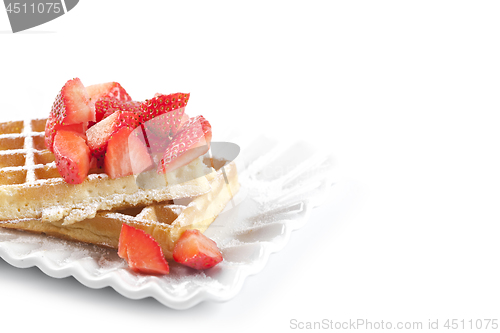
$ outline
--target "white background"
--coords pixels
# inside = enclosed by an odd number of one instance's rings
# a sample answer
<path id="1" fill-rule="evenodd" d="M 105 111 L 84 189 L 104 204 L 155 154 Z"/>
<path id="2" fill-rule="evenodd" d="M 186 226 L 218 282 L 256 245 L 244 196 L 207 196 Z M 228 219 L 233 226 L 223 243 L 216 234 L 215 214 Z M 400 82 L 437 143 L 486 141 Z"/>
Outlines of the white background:
<path id="1" fill-rule="evenodd" d="M 201 329 L 212 332 L 292 331 L 290 320 L 305 322 L 328 320 L 339 321 L 366 319 L 375 322 L 422 321 L 425 328 L 430 318 L 443 324 L 446 319 L 500 319 L 500 216 L 499 99 L 500 77 L 500 3 L 493 1 L 208 1 L 112 1 L 82 0 L 74 9 L 58 19 L 21 33 L 11 34 L 6 12 L 0 9 L 0 115 L 3 120 L 47 116 L 54 97 L 68 79 L 79 76 L 85 85 L 118 80 L 137 101 L 151 97 L 157 92 L 191 92 L 190 113 L 206 115 L 216 132 L 231 129 L 258 133 L 265 132 L 284 140 L 305 139 L 331 151 L 335 159 L 338 183 L 327 203 L 314 211 L 307 225 L 293 233 L 287 248 L 273 255 L 262 273 L 249 278 L 238 296 L 225 303 L 204 303 L 185 311 L 172 310 L 151 299 L 129 300 L 110 289 L 89 290 L 72 278 L 56 279 L 44 275 L 37 268 L 17 269 L 0 260 L 0 298 L 1 326 L 28 329 L 55 328 L 83 332 L 101 329 L 128 331 Z"/>

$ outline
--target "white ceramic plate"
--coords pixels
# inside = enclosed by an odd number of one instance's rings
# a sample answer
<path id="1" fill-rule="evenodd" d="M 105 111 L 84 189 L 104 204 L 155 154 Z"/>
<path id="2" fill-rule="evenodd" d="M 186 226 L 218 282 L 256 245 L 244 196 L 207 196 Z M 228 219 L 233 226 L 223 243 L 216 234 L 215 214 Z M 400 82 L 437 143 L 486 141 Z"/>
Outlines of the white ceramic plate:
<path id="1" fill-rule="evenodd" d="M 266 138 L 251 139 L 233 136 L 230 141 L 238 144 L 241 148 L 240 155 L 236 158 L 241 189 L 206 232 L 208 236 L 217 242 L 223 253 L 224 261 L 210 270 L 196 271 L 174 263 L 170 264 L 171 274 L 159 277 L 137 274 L 128 269 L 126 263 L 118 257 L 116 251 L 95 246 L 66 241 L 20 231 L 0 229 L 0 256 L 11 265 L 22 268 L 37 266 L 47 275 L 58 278 L 72 276 L 86 286 L 93 288 L 111 287 L 124 296 L 133 299 L 153 297 L 166 306 L 177 309 L 186 309 L 206 300 L 219 301 L 229 300 L 239 292 L 247 276 L 258 273 L 265 265 L 270 254 L 283 248 L 288 241 L 291 231 L 301 227 L 307 220 L 309 211 L 320 203 L 333 183 L 332 174 L 332 162 L 329 156 L 316 152 L 303 142 L 284 145 Z"/>

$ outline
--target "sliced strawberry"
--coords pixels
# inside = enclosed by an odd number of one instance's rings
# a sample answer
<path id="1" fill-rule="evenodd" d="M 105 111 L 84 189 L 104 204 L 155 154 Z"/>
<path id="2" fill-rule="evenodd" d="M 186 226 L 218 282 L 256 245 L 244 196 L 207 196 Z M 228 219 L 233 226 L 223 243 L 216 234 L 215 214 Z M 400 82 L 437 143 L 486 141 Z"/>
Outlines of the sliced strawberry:
<path id="1" fill-rule="evenodd" d="M 189 163 L 197 157 L 206 153 L 209 149 L 212 134 L 211 125 L 203 116 L 198 116 L 192 118 L 182 126 L 168 146 L 163 155 L 158 166 L 158 173 L 166 173 Z"/>
<path id="2" fill-rule="evenodd" d="M 55 123 L 59 125 L 67 125 L 83 123 L 91 121 L 95 121 L 95 114 L 94 105 L 90 100 L 85 88 L 79 79 L 76 78 L 67 82 L 60 91 L 53 104 L 49 118 L 52 118 Z"/>
<path id="3" fill-rule="evenodd" d="M 129 127 L 123 127 L 114 134 L 112 136 L 108 142 L 106 153 L 104 159 L 104 171 L 113 179 L 139 173 L 155 165 L 148 152 L 146 145 L 141 142 L 135 135 L 130 135 L 135 131 Z"/>
<path id="4" fill-rule="evenodd" d="M 180 127 L 185 111 L 185 107 L 183 107 L 159 115 L 147 121 L 143 122 L 148 133 L 154 134 L 154 135 L 162 137 L 170 137 L 170 139 L 174 136 Z"/>
<path id="5" fill-rule="evenodd" d="M 123 111 L 131 112 L 135 113 L 139 115 L 141 114 L 141 102 L 129 101 L 122 101 L 112 98 L 104 97 L 106 98 L 101 98 L 95 102 L 96 122 L 100 122 L 102 119 L 106 118 L 118 110 Z"/>
<path id="6" fill-rule="evenodd" d="M 132 129 L 139 125 L 139 117 L 135 114 L 131 112 L 117 111 L 111 115 L 88 129 L 86 133 L 88 143 L 92 156 L 96 158 L 98 167 L 102 167 L 104 163 L 104 158 L 108 142 L 113 134 L 123 127 L 128 127 Z"/>
<path id="7" fill-rule="evenodd" d="M 129 135 L 128 140 L 128 151 L 132 169 L 132 174 L 138 174 L 144 171 L 149 170 L 155 167 L 155 164 L 146 145 L 143 140 L 135 134 L 137 130 L 141 130 L 139 126 Z"/>
<path id="8" fill-rule="evenodd" d="M 173 257 L 175 261 L 184 265 L 197 269 L 206 269 L 214 266 L 223 260 L 222 255 L 215 242 L 201 233 L 198 229 L 193 229 L 184 231 L 180 238 L 179 238 L 175 244 L 173 252 Z"/>
<path id="9" fill-rule="evenodd" d="M 58 124 L 55 118 L 49 117 L 46 123 L 45 130 L 45 144 L 46 148 L 53 152 L 53 144 L 55 135 L 58 130 L 67 130 L 75 132 L 85 136 L 87 128 L 87 122 L 76 124 L 68 125 L 64 125 Z"/>
<path id="10" fill-rule="evenodd" d="M 143 122 L 145 122 L 167 112 L 186 107 L 190 94 L 180 93 L 175 93 L 170 95 L 156 94 L 152 99 L 144 101 L 142 107 L 143 111 Z"/>
<path id="11" fill-rule="evenodd" d="M 132 237 L 132 234 L 136 234 L 135 233 L 136 228 L 127 225 L 123 223 L 121 227 L 121 231 L 119 236 L 118 253 L 119 257 L 124 258 L 122 259 L 128 260 L 128 253 L 127 249 L 128 245 L 131 241 Z"/>
<path id="12" fill-rule="evenodd" d="M 128 149 L 128 138 L 133 129 L 127 127 L 123 127 L 111 136 L 107 144 L 107 147 L 104 159 L 104 172 L 113 179 L 133 174 Z"/>
<path id="13" fill-rule="evenodd" d="M 186 122 L 188 122 L 190 118 L 188 114 L 184 113 L 181 119 L 179 126 L 179 128 L 183 126 Z"/>
<path id="14" fill-rule="evenodd" d="M 169 274 L 169 266 L 158 243 L 149 235 L 142 230 L 123 224 L 119 238 L 118 255 L 122 258 L 126 260 L 133 271 L 146 274 L 155 274 L 159 275 L 164 274 Z"/>
<path id="15" fill-rule="evenodd" d="M 152 154 L 163 153 L 174 136 L 178 131 L 181 126 L 181 123 L 184 116 L 184 112 L 185 108 L 180 108 L 160 115 L 147 121 L 143 125 L 144 130 L 147 140 L 148 146 L 150 147 Z"/>
<path id="16" fill-rule="evenodd" d="M 91 156 L 90 163 L 90 167 L 91 171 L 93 169 L 99 168 L 97 166 L 97 159 L 95 157 Z"/>
<path id="17" fill-rule="evenodd" d="M 90 167 L 90 152 L 83 135 L 77 132 L 60 129 L 55 135 L 53 148 L 57 167 L 59 172 L 67 183 L 76 184 L 82 183 L 87 177 Z"/>
<path id="18" fill-rule="evenodd" d="M 131 101 L 132 99 L 123 87 L 117 82 L 107 82 L 109 83 L 104 83 L 87 86 L 86 89 L 91 100 L 94 102 L 101 98 L 112 98 L 116 99 L 120 101 Z"/>

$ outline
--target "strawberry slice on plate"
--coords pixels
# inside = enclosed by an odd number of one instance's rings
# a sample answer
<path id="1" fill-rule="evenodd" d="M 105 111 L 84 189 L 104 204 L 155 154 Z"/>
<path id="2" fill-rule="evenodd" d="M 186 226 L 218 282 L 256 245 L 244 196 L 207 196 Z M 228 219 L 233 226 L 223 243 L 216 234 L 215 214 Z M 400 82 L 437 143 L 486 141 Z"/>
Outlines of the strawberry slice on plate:
<path id="1" fill-rule="evenodd" d="M 182 264 L 199 270 L 211 268 L 223 260 L 222 255 L 215 242 L 201 233 L 198 229 L 189 229 L 184 232 L 175 244 L 173 252 L 173 257 L 175 261 Z"/>
<path id="2" fill-rule="evenodd" d="M 55 161 L 59 172 L 66 182 L 72 184 L 78 184 L 83 182 L 87 177 L 90 167 L 90 152 L 85 140 L 84 135 L 73 131 L 63 130 L 59 130 L 55 135 L 53 148 L 55 157 Z"/>
<path id="3" fill-rule="evenodd" d="M 133 227 L 125 224 L 122 224 L 121 232 L 119 238 L 118 255 L 127 261 L 132 270 L 139 273 L 160 275 L 165 274 L 169 274 L 169 266 L 158 243 L 149 235 L 142 230 Z"/>
<path id="4" fill-rule="evenodd" d="M 111 137 L 107 145 L 106 153 L 104 159 L 104 171 L 109 177 L 113 179 L 139 173 L 148 169 L 154 166 L 154 163 L 148 152 L 146 145 L 135 135 L 132 135 L 134 129 L 127 127 L 122 127 Z"/>
<path id="5" fill-rule="evenodd" d="M 140 124 L 138 116 L 134 112 L 120 111 L 116 111 L 111 115 L 88 129 L 86 132 L 88 144 L 92 156 L 96 158 L 97 167 L 102 167 L 104 163 L 104 159 L 108 142 L 115 133 L 123 127 L 128 127 L 132 129 L 136 128 Z"/>
<path id="6" fill-rule="evenodd" d="M 111 98 L 116 99 L 120 101 L 131 101 L 132 99 L 123 87 L 117 82 L 109 82 L 87 86 L 86 89 L 91 100 L 91 101 L 95 102 L 101 98 Z"/>
<path id="7" fill-rule="evenodd" d="M 211 124 L 202 116 L 197 116 L 184 123 L 167 147 L 162 157 L 158 166 L 158 173 L 165 173 L 183 166 L 194 160 L 195 158 L 204 154 L 209 150 L 212 133 Z"/>

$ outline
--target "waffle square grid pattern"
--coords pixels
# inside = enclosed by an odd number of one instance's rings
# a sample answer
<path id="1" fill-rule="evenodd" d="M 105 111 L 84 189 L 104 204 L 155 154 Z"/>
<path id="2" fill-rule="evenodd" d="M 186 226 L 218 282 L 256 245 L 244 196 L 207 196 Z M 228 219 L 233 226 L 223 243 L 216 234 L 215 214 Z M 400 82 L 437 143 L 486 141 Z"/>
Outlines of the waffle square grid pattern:
<path id="1" fill-rule="evenodd" d="M 0 123 L 0 185 L 14 185 L 42 181 L 48 179 L 61 177 L 56 167 L 54 160 L 54 155 L 46 149 L 44 140 L 46 119 L 32 119 L 34 120 L 17 121 Z"/>

